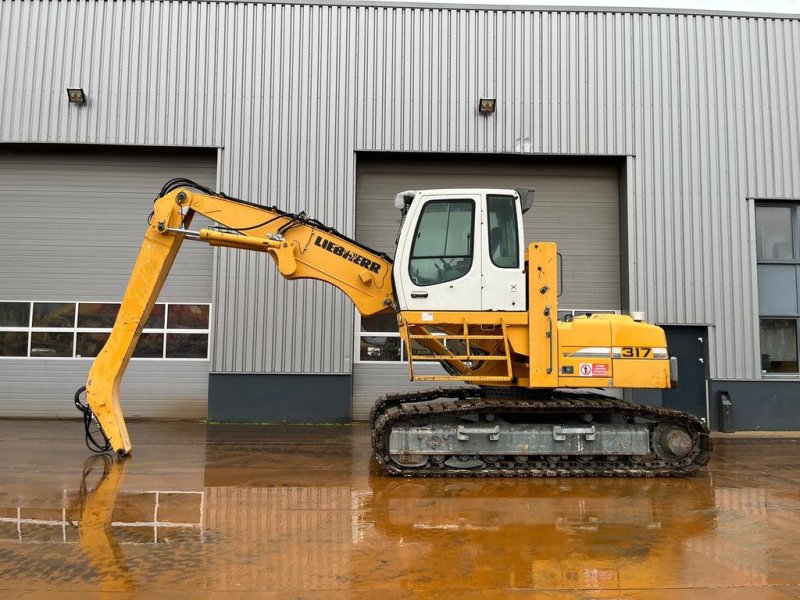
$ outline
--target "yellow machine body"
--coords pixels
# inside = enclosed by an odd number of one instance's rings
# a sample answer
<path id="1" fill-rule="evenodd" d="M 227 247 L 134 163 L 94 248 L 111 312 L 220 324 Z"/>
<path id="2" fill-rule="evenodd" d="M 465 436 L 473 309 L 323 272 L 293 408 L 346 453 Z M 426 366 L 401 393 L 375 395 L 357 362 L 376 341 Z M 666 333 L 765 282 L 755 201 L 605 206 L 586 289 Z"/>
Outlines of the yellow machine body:
<path id="1" fill-rule="evenodd" d="M 528 274 L 528 310 L 524 312 L 494 312 L 402 311 L 398 316 L 401 335 L 408 351 L 410 379 L 433 381 L 465 381 L 479 385 L 514 386 L 529 388 L 669 388 L 671 384 L 669 359 L 664 331 L 656 326 L 635 321 L 629 316 L 610 314 L 580 316 L 568 322 L 557 321 L 557 252 L 555 243 L 534 242 L 530 244 L 526 257 Z M 418 361 L 446 362 L 455 372 L 447 375 L 420 375 L 414 373 L 413 366 Z M 453 350 L 454 346 L 465 349 L 460 354 Z M 420 353 L 412 350 L 421 346 L 425 350 Z"/>

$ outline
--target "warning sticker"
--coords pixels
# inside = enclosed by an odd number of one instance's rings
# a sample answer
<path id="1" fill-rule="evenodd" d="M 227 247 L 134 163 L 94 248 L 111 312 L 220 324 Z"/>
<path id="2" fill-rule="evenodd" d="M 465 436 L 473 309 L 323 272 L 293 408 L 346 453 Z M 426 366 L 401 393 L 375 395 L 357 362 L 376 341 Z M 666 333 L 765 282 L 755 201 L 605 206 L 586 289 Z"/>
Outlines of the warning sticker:
<path id="1" fill-rule="evenodd" d="M 609 377 L 609 365 L 602 363 L 598 364 L 592 364 L 592 376 L 597 377 Z"/>
<path id="2" fill-rule="evenodd" d="M 581 363 L 579 369 L 580 375 L 584 377 L 609 377 L 609 365 L 602 363 Z"/>

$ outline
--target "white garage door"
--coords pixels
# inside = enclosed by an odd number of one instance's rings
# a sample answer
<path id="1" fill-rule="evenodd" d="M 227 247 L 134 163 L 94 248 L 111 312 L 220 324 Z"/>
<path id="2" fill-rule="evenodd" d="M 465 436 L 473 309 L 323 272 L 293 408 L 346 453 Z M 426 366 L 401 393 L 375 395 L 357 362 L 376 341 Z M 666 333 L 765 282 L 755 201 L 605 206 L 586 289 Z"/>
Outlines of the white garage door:
<path id="1" fill-rule="evenodd" d="M 439 188 L 482 187 L 504 188 L 531 187 L 536 189 L 533 208 L 523 217 L 526 241 L 555 241 L 562 256 L 560 309 L 589 310 L 620 310 L 619 168 L 611 162 L 476 156 L 470 157 L 360 155 L 358 160 L 356 239 L 371 247 L 394 255 L 398 226 L 399 212 L 393 205 L 394 194 L 404 190 Z M 409 383 L 399 338 L 385 335 L 394 317 L 365 324 L 370 331 L 356 334 L 353 393 L 353 418 L 364 419 L 377 396 L 389 391 L 402 391 L 430 387 L 430 383 Z M 426 365 L 414 368 L 423 373 Z M 431 372 L 439 372 L 438 367 L 430 366 Z"/>
<path id="2" fill-rule="evenodd" d="M 71 402 L 74 391 L 83 384 L 92 361 L 107 335 L 140 245 L 154 198 L 167 179 L 185 177 L 214 188 L 216 177 L 216 152 L 74 146 L 0 146 L 0 257 L 0 417 L 55 417 L 78 416 Z M 212 251 L 203 245 L 184 244 L 124 379 L 121 395 L 126 416 L 204 418 L 207 413 L 208 358 L 208 322 L 211 310 Z"/>

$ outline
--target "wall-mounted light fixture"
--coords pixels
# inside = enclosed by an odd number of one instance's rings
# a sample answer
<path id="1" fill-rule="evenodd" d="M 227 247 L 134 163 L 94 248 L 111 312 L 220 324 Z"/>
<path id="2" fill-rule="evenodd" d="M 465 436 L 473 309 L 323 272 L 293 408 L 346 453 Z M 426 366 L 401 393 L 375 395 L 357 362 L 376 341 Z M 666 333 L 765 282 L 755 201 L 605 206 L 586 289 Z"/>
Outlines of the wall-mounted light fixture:
<path id="1" fill-rule="evenodd" d="M 81 88 L 67 88 L 68 101 L 73 104 L 84 105 L 86 104 L 86 96 L 84 90 Z"/>
<path id="2" fill-rule="evenodd" d="M 481 114 L 490 114 L 495 112 L 496 104 L 496 98 L 479 98 L 479 105 L 478 109 Z"/>

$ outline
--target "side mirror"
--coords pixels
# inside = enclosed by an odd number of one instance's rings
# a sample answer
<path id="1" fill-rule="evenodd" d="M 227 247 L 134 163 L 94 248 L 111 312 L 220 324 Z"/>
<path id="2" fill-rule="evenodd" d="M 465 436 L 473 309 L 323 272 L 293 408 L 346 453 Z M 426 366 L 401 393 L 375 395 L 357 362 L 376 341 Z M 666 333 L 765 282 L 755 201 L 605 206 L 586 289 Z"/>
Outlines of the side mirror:
<path id="1" fill-rule="evenodd" d="M 525 214 L 532 207 L 535 190 L 534 188 L 516 188 L 515 192 L 516 191 L 519 196 L 520 200 L 521 208 L 522 213 Z"/>

